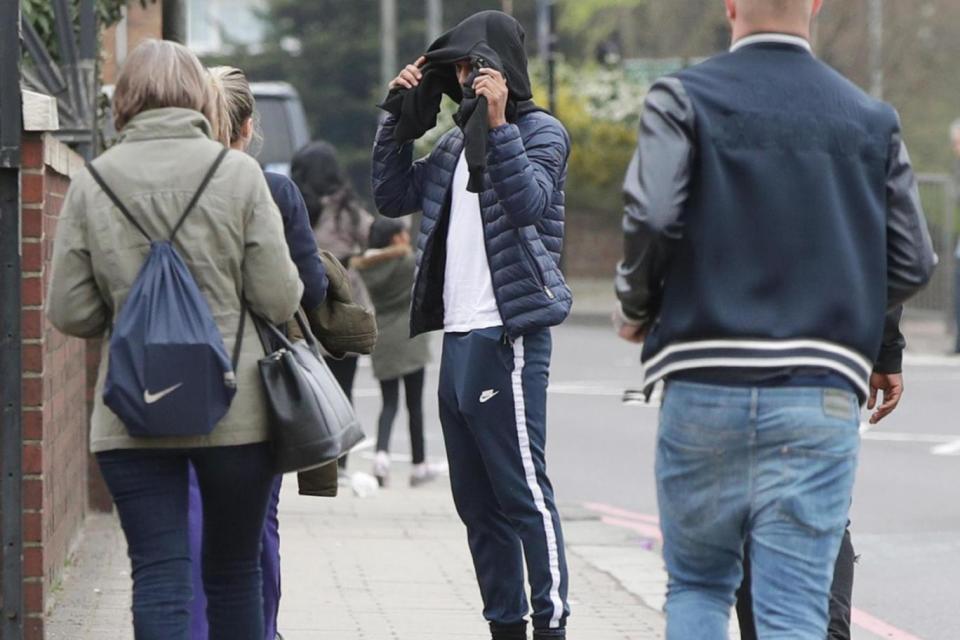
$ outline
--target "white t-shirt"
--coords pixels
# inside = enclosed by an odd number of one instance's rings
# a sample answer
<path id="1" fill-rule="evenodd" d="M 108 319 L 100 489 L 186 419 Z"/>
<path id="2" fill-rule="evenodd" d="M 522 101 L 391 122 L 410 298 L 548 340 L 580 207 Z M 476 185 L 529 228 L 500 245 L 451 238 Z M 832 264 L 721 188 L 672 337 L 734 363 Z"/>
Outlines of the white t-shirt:
<path id="1" fill-rule="evenodd" d="M 503 325 L 495 296 L 486 252 L 482 217 L 478 194 L 467 191 L 469 172 L 465 156 L 461 154 L 453 179 L 449 225 L 446 243 L 446 261 L 443 297 L 445 310 L 444 327 L 445 332 L 465 332 Z"/>

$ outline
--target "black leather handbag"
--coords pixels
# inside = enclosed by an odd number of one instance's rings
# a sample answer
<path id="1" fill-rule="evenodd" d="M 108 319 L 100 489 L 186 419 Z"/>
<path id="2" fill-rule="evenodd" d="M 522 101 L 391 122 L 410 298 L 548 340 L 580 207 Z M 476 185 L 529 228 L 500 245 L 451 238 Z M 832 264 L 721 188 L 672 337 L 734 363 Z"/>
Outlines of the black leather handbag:
<path id="1" fill-rule="evenodd" d="M 259 361 L 259 369 L 271 417 L 271 437 L 276 473 L 287 473 L 316 468 L 335 461 L 345 455 L 365 437 L 359 421 L 351 404 L 321 355 L 318 344 L 310 329 L 302 311 L 298 311 L 296 320 L 305 338 L 292 341 L 281 331 L 263 319 L 253 316 L 261 340 L 268 355 Z"/>

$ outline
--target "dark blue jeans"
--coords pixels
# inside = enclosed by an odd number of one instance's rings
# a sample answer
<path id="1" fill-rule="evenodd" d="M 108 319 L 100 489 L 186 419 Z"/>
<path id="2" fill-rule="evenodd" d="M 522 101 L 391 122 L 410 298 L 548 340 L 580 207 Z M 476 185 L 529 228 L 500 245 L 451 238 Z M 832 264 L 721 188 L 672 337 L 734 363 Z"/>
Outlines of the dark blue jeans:
<path id="1" fill-rule="evenodd" d="M 278 509 L 283 476 L 278 474 L 274 480 L 263 533 L 261 548 L 261 568 L 263 579 L 264 640 L 275 640 L 277 633 L 277 623 L 281 593 L 281 575 Z M 191 614 L 191 640 L 209 640 L 209 627 L 207 619 L 207 599 L 204 591 L 202 569 L 203 509 L 200 490 L 195 473 L 191 466 L 189 490 L 189 526 L 192 569 L 193 599 Z"/>
<path id="2" fill-rule="evenodd" d="M 133 581 L 133 615 L 136 640 L 190 640 L 191 568 L 188 528 L 188 462 L 194 465 L 203 499 L 203 579 L 208 600 L 209 640 L 263 640 L 262 578 L 260 564 L 260 544 L 267 505 L 274 477 L 267 443 L 242 446 L 193 449 L 116 450 L 97 454 L 98 463 L 115 502 L 128 545 Z"/>

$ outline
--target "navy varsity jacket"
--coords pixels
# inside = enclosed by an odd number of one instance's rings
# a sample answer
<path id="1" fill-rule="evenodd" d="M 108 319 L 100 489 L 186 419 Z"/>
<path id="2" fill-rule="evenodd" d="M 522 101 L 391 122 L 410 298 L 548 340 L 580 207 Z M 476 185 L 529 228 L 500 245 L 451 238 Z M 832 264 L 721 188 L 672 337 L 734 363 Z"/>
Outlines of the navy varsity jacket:
<path id="1" fill-rule="evenodd" d="M 616 286 L 625 319 L 649 327 L 643 351 L 646 389 L 668 376 L 699 370 L 827 371 L 843 378 L 867 397 L 869 376 L 877 364 L 887 372 L 898 370 L 902 339 L 898 330 L 899 306 L 928 282 L 936 263 L 913 172 L 894 108 L 875 100 L 814 57 L 804 39 L 769 34 L 743 39 L 733 50 L 657 82 L 646 99 L 638 147 L 625 180 L 625 258 L 618 267 Z"/>

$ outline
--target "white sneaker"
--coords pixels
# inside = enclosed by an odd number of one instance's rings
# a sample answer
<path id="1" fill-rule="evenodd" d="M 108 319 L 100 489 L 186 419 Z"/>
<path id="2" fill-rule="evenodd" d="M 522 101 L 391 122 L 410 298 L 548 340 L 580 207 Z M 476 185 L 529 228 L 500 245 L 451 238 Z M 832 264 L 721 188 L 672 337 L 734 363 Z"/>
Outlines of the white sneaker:
<path id="1" fill-rule="evenodd" d="M 373 474 L 377 481 L 379 487 L 383 488 L 388 484 L 391 462 L 389 453 L 384 451 L 378 451 L 375 457 Z"/>
<path id="2" fill-rule="evenodd" d="M 366 498 L 375 496 L 379 492 L 379 487 L 375 478 L 368 474 L 361 472 L 355 472 L 350 477 L 350 485 L 355 496 L 359 498 Z"/>
<path id="3" fill-rule="evenodd" d="M 436 479 L 438 475 L 438 470 L 432 466 L 425 462 L 413 466 L 413 468 L 410 479 L 410 486 L 415 488 L 432 481 Z"/>

